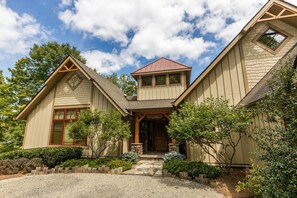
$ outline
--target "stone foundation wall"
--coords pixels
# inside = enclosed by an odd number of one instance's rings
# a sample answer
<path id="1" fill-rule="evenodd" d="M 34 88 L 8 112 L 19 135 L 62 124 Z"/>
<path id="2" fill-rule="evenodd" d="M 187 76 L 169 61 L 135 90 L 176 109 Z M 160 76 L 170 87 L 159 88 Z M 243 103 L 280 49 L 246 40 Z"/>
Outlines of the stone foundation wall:
<path id="1" fill-rule="evenodd" d="M 135 153 L 139 156 L 143 155 L 143 144 L 141 143 L 131 143 L 131 151 Z"/>
<path id="2" fill-rule="evenodd" d="M 179 152 L 179 144 L 170 143 L 168 144 L 169 148 L 169 152 L 174 151 Z"/>

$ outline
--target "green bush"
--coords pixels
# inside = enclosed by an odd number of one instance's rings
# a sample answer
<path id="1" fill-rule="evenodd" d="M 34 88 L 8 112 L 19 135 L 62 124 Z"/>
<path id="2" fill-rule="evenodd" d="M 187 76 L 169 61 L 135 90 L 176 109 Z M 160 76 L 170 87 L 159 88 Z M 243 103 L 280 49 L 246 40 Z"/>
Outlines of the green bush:
<path id="1" fill-rule="evenodd" d="M 68 160 L 60 164 L 61 167 L 65 168 L 67 167 L 71 168 L 77 166 L 82 166 L 87 165 L 90 167 L 94 168 L 98 168 L 103 166 L 107 166 L 113 169 L 121 167 L 123 167 L 123 170 L 127 170 L 132 168 L 132 162 L 128 161 L 121 160 L 116 158 L 110 158 L 106 157 L 108 158 L 89 159 L 76 159 Z"/>
<path id="2" fill-rule="evenodd" d="M 129 151 L 131 152 L 127 152 L 120 155 L 120 159 L 125 161 L 129 161 L 133 163 L 136 163 L 138 159 L 138 157 L 136 153 Z"/>
<path id="3" fill-rule="evenodd" d="M 4 153 L 0 155 L 0 160 L 5 159 L 14 159 L 25 158 L 29 159 L 36 158 L 41 158 L 44 164 L 49 167 L 53 167 L 60 164 L 60 163 L 69 159 L 77 159 L 81 157 L 82 152 L 82 148 L 80 147 L 46 147 L 42 148 L 38 148 L 22 150 L 18 150 Z"/>
<path id="4" fill-rule="evenodd" d="M 18 158 L 20 159 L 6 160 L 0 160 L 0 174 L 9 174 L 24 173 L 31 172 L 31 170 L 33 170 L 37 167 L 39 167 L 44 166 L 42 162 L 42 159 L 38 158 L 26 159 L 28 158 Z"/>
<path id="5" fill-rule="evenodd" d="M 109 168 L 113 169 L 117 168 L 122 167 L 124 171 L 127 170 L 131 169 L 132 167 L 132 162 L 128 161 L 125 161 L 117 159 L 115 160 L 114 160 L 107 162 L 106 166 L 111 167 Z"/>
<path id="6" fill-rule="evenodd" d="M 164 162 L 163 171 L 166 171 L 174 175 L 178 176 L 179 174 L 179 172 L 187 172 L 190 177 L 194 178 L 198 176 L 200 175 L 198 174 L 204 174 L 209 178 L 215 178 L 219 176 L 221 174 L 220 173 L 219 169 L 213 166 L 208 165 L 202 162 L 194 162 L 179 160 L 173 160 L 166 163 L 165 164 Z"/>
<path id="7" fill-rule="evenodd" d="M 165 154 L 163 158 L 165 163 L 169 162 L 173 160 L 184 160 L 186 158 L 185 155 L 184 155 L 180 153 L 175 151 L 171 151 L 171 152 Z"/>
<path id="8" fill-rule="evenodd" d="M 89 164 L 90 160 L 88 159 L 71 159 L 66 161 L 65 161 L 60 164 L 59 166 L 65 168 L 72 168 L 78 166 L 83 166 Z"/>

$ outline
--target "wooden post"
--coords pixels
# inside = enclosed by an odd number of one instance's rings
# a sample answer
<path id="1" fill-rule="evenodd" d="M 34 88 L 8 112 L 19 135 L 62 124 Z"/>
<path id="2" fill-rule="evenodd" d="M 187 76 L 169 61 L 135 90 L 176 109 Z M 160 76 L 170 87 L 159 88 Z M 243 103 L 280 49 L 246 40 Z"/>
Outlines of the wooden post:
<path id="1" fill-rule="evenodd" d="M 139 118 L 137 114 L 136 113 L 135 120 L 135 143 L 139 143 Z"/>

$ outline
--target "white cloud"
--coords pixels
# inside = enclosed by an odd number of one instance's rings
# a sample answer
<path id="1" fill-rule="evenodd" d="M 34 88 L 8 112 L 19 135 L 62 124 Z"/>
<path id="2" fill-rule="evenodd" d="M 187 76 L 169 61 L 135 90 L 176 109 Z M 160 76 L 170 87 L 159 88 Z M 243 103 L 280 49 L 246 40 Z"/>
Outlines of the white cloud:
<path id="1" fill-rule="evenodd" d="M 61 0 L 60 4 L 59 5 L 60 9 L 61 8 L 67 7 L 73 4 L 73 0 Z"/>
<path id="2" fill-rule="evenodd" d="M 118 71 L 121 67 L 120 58 L 115 54 L 110 53 L 106 53 L 99 51 L 96 50 L 94 51 L 83 52 L 82 55 L 84 57 L 87 59 L 87 65 L 94 69 L 96 69 L 96 71 L 102 74 L 105 74 Z"/>
<path id="3" fill-rule="evenodd" d="M 32 47 L 33 43 L 38 42 L 46 37 L 47 33 L 41 25 L 31 16 L 25 13 L 20 15 L 15 12 L 7 7 L 6 6 L 5 1 L 0 1 L 0 19 L 1 17 L 0 24 L 0 59 L 3 59 L 5 57 L 17 54 L 22 54 L 27 53 L 30 47 Z"/>
<path id="4" fill-rule="evenodd" d="M 215 42 L 219 44 L 229 42 L 238 34 L 240 30 L 254 15 L 264 4 L 267 0 L 251 0 L 247 1 L 237 0 L 150 0 L 114 0 L 110 1 L 98 0 L 76 0 L 71 8 L 62 9 L 59 15 L 60 20 L 64 23 L 67 28 L 80 32 L 107 42 L 114 42 L 120 44 L 120 51 L 117 53 L 107 53 L 99 51 L 84 52 L 93 60 L 91 62 L 97 65 L 98 69 L 102 69 L 102 72 L 116 71 L 126 65 L 136 64 L 137 58 L 142 57 L 149 59 L 161 56 L 165 56 L 176 59 L 182 58 L 186 58 L 191 61 L 199 59 L 203 53 L 216 47 Z M 209 34 L 213 36 L 216 40 L 207 40 Z M 290 0 L 290 2 L 296 3 L 297 0 Z M 107 61 L 107 66 L 102 65 Z M 94 58 L 97 54 L 100 58 Z"/>

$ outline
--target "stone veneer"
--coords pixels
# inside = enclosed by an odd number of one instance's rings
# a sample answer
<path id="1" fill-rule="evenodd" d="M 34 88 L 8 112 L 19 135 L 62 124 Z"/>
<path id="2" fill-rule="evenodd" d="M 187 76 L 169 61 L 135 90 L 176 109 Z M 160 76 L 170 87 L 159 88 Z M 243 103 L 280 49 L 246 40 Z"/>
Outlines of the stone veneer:
<path id="1" fill-rule="evenodd" d="M 174 151 L 179 152 L 179 144 L 170 143 L 168 144 L 169 148 L 169 152 Z"/>
<path id="2" fill-rule="evenodd" d="M 141 143 L 131 143 L 131 151 L 135 153 L 137 153 L 138 156 L 141 156 L 143 153 L 143 144 Z"/>

